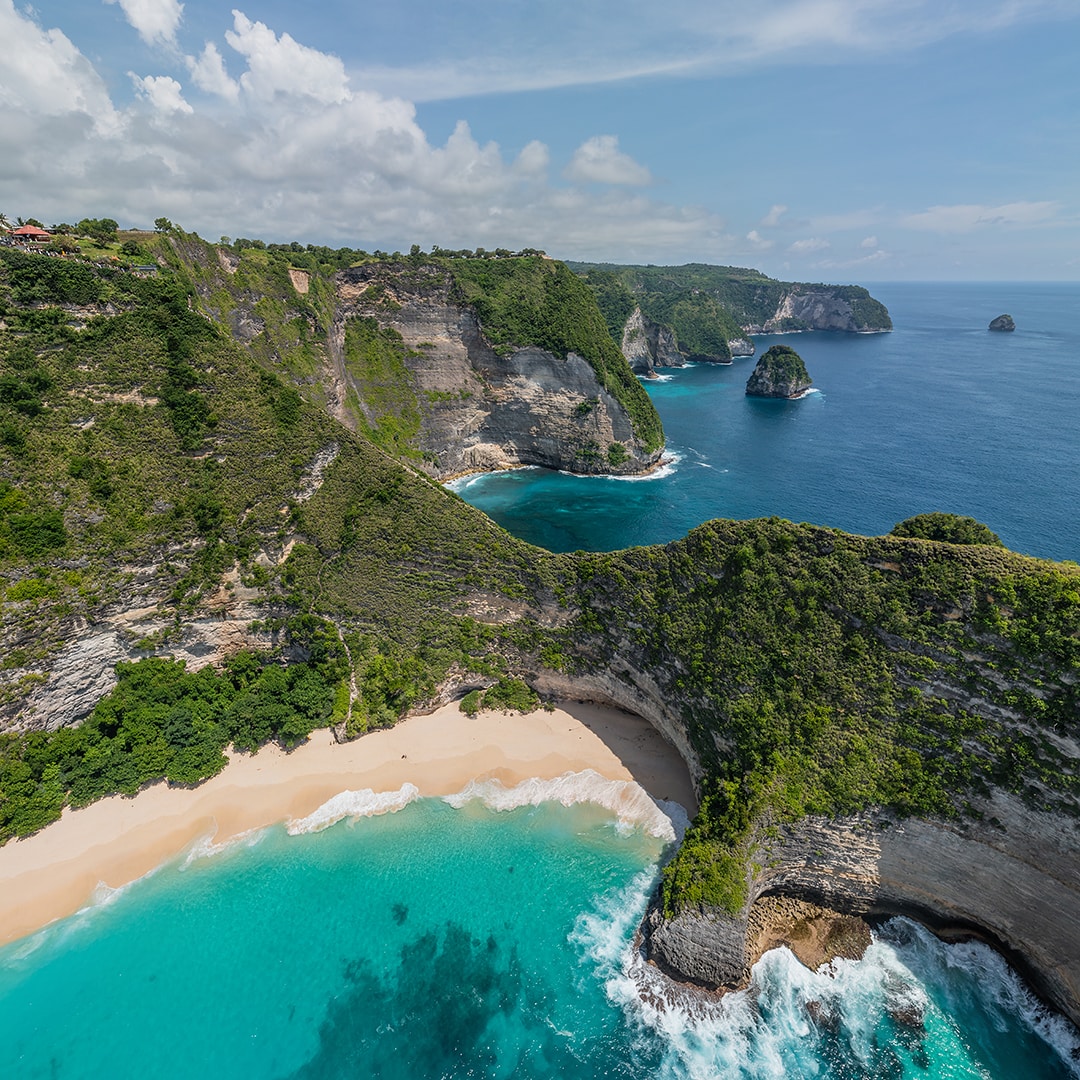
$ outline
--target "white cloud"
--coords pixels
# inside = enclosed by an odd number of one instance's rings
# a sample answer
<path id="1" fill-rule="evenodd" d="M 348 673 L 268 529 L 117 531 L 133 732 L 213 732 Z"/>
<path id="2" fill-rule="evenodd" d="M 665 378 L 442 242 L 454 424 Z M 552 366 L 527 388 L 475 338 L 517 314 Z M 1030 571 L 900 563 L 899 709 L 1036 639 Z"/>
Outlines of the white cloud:
<path id="1" fill-rule="evenodd" d="M 149 101 L 156 111 L 167 114 L 178 112 L 190 114 L 194 112 L 192 106 L 183 98 L 181 84 L 168 76 L 151 76 L 141 77 L 132 72 L 127 72 L 138 92 Z"/>
<path id="2" fill-rule="evenodd" d="M 175 35 L 181 20 L 184 5 L 177 0 L 104 0 L 110 4 L 119 4 L 127 20 L 149 46 L 158 43 L 175 44 Z"/>
<path id="3" fill-rule="evenodd" d="M 887 261 L 892 258 L 892 254 L 883 249 L 877 249 L 869 254 L 848 259 L 826 259 L 817 261 L 810 265 L 815 269 L 849 269 Z"/>
<path id="4" fill-rule="evenodd" d="M 878 240 L 876 235 L 864 237 L 859 246 L 864 249 L 873 249 L 878 247 Z"/>
<path id="5" fill-rule="evenodd" d="M 197 58 L 187 56 L 186 60 L 195 85 L 206 92 L 234 101 L 238 98 L 240 91 L 239 84 L 228 75 L 221 54 L 212 42 L 207 42 L 202 54 Z"/>
<path id="6" fill-rule="evenodd" d="M 973 38 L 1039 20 L 1076 18 L 1076 0 L 865 0 L 684 0 L 658 4 L 651 0 L 544 0 L 542 17 L 530 22 L 528 63 L 520 62 L 521 19 L 491 19 L 490 0 L 457 0 L 440 10 L 440 30 L 448 42 L 443 54 L 406 66 L 385 66 L 375 54 L 364 67 L 366 85 L 416 101 L 445 100 L 472 95 L 615 82 L 666 74 L 729 75 L 793 60 L 816 64 L 900 53 L 960 35 Z"/>
<path id="7" fill-rule="evenodd" d="M 788 254 L 800 255 L 804 255 L 828 249 L 832 246 L 827 239 L 814 237 L 797 241 L 791 244 L 787 249 Z"/>
<path id="8" fill-rule="evenodd" d="M 114 131 L 120 122 L 103 81 L 88 61 L 59 29 L 43 30 L 31 18 L 16 11 L 12 0 L 0 0 L 0 107 L 0 113 L 7 122 L 7 133 L 16 138 L 31 117 L 80 117 L 100 134 Z M 12 159 L 14 146 L 6 139 L 2 139 L 5 158 Z M 28 129 L 25 137 L 33 137 Z"/>
<path id="9" fill-rule="evenodd" d="M 522 175 L 531 176 L 542 176 L 549 167 L 550 159 L 550 153 L 548 147 L 543 143 L 537 140 L 532 140 L 521 150 L 514 164 L 515 170 Z"/>
<path id="10" fill-rule="evenodd" d="M 776 204 L 771 207 L 769 212 L 762 218 L 759 224 L 764 227 L 774 227 L 778 226 L 783 215 L 787 212 L 788 208 L 786 205 Z"/>
<path id="11" fill-rule="evenodd" d="M 1042 223 L 1054 217 L 1060 206 L 1051 201 L 1019 201 L 997 206 L 974 204 L 944 205 L 934 206 L 922 212 L 905 216 L 898 222 L 908 228 L 938 232 L 967 232 L 991 226 L 1030 225 Z"/>
<path id="12" fill-rule="evenodd" d="M 766 251 L 770 249 L 774 246 L 774 241 L 763 238 L 756 229 L 750 231 L 746 237 L 754 249 L 758 251 Z"/>
<path id="13" fill-rule="evenodd" d="M 598 135 L 589 139 L 578 147 L 563 174 L 569 179 L 578 182 L 597 182 L 617 185 L 644 186 L 653 182 L 649 170 L 618 149 L 618 138 L 613 135 Z"/>
<path id="14" fill-rule="evenodd" d="M 271 100 L 278 94 L 302 95 L 324 104 L 339 104 L 349 99 L 348 81 L 342 61 L 337 57 L 300 44 L 285 32 L 279 37 L 263 23 L 250 21 L 241 11 L 233 10 L 234 28 L 225 33 L 227 43 L 247 60 L 248 70 L 240 79 L 243 89 L 258 99 Z"/>

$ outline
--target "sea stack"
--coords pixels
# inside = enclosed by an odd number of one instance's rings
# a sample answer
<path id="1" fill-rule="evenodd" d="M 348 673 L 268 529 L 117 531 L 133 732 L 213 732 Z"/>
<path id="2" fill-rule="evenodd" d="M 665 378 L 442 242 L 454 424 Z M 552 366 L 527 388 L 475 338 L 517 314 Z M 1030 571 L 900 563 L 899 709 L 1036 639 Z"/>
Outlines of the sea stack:
<path id="1" fill-rule="evenodd" d="M 991 320 L 988 329 L 992 331 L 1009 332 L 1015 330 L 1015 324 L 1011 315 L 1007 314 L 1003 314 Z"/>
<path id="2" fill-rule="evenodd" d="M 746 385 L 746 394 L 752 396 L 793 399 L 801 395 L 812 386 L 811 380 L 802 359 L 794 349 L 783 345 L 774 345 L 760 358 Z"/>

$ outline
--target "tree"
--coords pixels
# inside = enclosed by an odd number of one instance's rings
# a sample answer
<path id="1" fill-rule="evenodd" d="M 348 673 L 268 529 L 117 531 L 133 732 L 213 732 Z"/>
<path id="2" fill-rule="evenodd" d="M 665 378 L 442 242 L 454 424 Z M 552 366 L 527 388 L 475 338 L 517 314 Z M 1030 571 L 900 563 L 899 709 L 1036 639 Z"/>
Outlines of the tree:
<path id="1" fill-rule="evenodd" d="M 890 531 L 892 536 L 933 540 L 956 544 L 980 544 L 999 547 L 1005 546 L 997 535 L 985 525 L 972 518 L 943 512 L 933 512 L 914 516 L 899 523 Z"/>
<path id="2" fill-rule="evenodd" d="M 87 236 L 103 245 L 115 242 L 117 238 L 118 224 L 115 220 L 110 218 L 96 219 L 87 218 L 80 221 L 75 227 L 76 231 L 81 235 Z"/>
<path id="3" fill-rule="evenodd" d="M 168 233 L 173 231 L 175 227 L 171 221 L 165 217 L 160 217 L 154 220 L 155 231 L 161 233 Z"/>

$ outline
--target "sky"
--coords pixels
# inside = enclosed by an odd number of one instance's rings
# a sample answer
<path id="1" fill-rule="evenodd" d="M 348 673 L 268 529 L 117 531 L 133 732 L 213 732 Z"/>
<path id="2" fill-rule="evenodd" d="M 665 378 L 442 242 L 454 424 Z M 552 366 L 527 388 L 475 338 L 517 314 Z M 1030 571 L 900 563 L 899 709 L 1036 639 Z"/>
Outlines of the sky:
<path id="1" fill-rule="evenodd" d="M 564 259 L 667 264 L 692 261 L 751 266 L 787 280 L 862 282 L 893 280 L 1080 280 L 1080 4 L 1075 0 L 485 0 L 329 0 L 303 5 L 288 0 L 110 0 L 0 1 L 0 212 L 50 223 L 109 215 L 125 227 L 149 227 L 161 215 L 213 241 L 224 235 L 375 249 L 537 247 Z"/>

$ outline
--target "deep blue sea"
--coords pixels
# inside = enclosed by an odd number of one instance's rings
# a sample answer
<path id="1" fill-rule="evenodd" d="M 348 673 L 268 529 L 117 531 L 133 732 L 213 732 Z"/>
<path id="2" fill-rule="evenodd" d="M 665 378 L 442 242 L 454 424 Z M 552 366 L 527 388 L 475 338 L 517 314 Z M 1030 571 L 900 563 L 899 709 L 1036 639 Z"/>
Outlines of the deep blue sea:
<path id="1" fill-rule="evenodd" d="M 1009 548 L 1040 557 L 1080 561 L 1080 284 L 989 284 L 879 284 L 870 289 L 891 310 L 894 332 L 870 335 L 816 333 L 755 338 L 759 354 L 776 341 L 797 348 L 818 391 L 794 402 L 747 398 L 743 390 L 756 359 L 739 358 L 730 366 L 703 364 L 669 371 L 646 386 L 663 421 L 674 465 L 649 479 L 582 478 L 535 468 L 457 481 L 454 489 L 516 535 L 554 551 L 603 550 L 674 540 L 707 519 L 777 516 L 878 536 L 913 514 L 940 510 L 971 516 L 989 525 Z M 989 320 L 1002 313 L 1012 314 L 1018 327 L 1014 333 L 989 333 Z"/>
<path id="2" fill-rule="evenodd" d="M 781 949 L 762 958 L 750 991 L 707 1004 L 660 1007 L 653 975 L 632 947 L 632 938 L 668 847 L 665 840 L 592 804 L 565 807 L 550 801 L 501 809 L 474 801 L 413 800 L 398 811 L 294 835 L 277 826 L 217 851 L 205 845 L 47 930 L 0 950 L 0 1080 L 133 1080 L 199 1077 L 205 1080 L 433 1080 L 445 1077 L 899 1080 L 1037 1080 L 1080 1075 L 1080 1036 L 1039 1006 L 995 953 L 978 944 L 946 945 L 902 919 L 885 926 L 864 959 L 812 974 Z M 753 361 L 683 369 L 648 387 L 664 421 L 675 463 L 647 481 L 584 479 L 531 470 L 459 484 L 463 494 L 517 534 L 556 550 L 603 549 L 674 539 L 709 517 L 778 515 L 876 535 L 918 511 L 945 510 L 977 516 L 1017 550 L 1051 558 L 1080 558 L 1080 286 L 884 285 L 872 289 L 890 308 L 897 330 L 875 336 L 803 335 L 782 338 L 802 353 L 819 392 L 793 403 L 747 400 L 742 391 Z M 1019 328 L 1012 335 L 990 335 L 985 325 L 1003 311 L 1013 315 Z"/>

